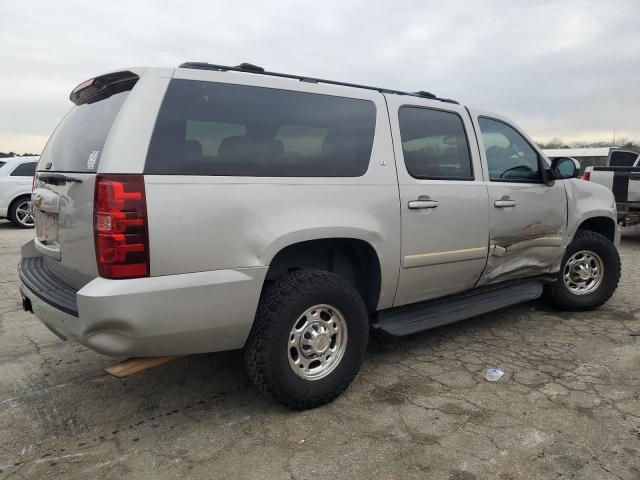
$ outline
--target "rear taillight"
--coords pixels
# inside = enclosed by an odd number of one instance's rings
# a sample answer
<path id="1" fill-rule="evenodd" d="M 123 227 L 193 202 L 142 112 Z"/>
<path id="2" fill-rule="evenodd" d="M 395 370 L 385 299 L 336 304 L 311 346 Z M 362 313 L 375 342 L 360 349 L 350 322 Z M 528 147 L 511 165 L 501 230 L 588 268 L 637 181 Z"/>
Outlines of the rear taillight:
<path id="1" fill-rule="evenodd" d="M 106 278 L 116 279 L 149 277 L 149 247 L 144 175 L 98 175 L 96 179 L 94 209 L 94 234 L 97 264 L 99 275 Z"/>
<path id="2" fill-rule="evenodd" d="M 590 171 L 586 171 L 583 173 L 582 180 L 589 181 L 590 179 Z"/>

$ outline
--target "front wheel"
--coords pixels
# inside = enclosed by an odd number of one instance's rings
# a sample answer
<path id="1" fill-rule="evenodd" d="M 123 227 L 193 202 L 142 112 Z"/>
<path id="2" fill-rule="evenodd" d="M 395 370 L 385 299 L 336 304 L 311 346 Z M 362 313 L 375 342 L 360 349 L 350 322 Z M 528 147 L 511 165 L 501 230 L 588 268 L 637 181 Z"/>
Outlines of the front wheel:
<path id="1" fill-rule="evenodd" d="M 598 307 L 605 303 L 613 294 L 617 287 L 621 272 L 621 266 L 618 251 L 610 240 L 597 232 L 583 230 L 579 230 L 568 247 L 562 262 L 561 269 L 557 275 L 556 282 L 547 286 L 546 295 L 553 305 L 562 310 L 575 311 L 590 310 Z"/>
<path id="2" fill-rule="evenodd" d="M 365 354 L 369 331 L 368 312 L 358 291 L 344 278 L 329 272 L 318 270 L 302 269 L 281 277 L 265 289 L 260 300 L 254 324 L 245 347 L 245 361 L 249 375 L 258 389 L 267 396 L 295 409 L 309 409 L 328 403 L 346 389 L 356 375 Z"/>

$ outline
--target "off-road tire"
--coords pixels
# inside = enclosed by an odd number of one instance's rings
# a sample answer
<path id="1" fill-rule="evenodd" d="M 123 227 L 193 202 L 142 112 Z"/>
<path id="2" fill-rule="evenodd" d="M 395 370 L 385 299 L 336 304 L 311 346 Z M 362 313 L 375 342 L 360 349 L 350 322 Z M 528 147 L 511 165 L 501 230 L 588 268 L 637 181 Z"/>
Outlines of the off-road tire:
<path id="1" fill-rule="evenodd" d="M 265 395 L 293 409 L 302 410 L 318 407 L 331 401 L 341 394 L 350 384 L 358 371 L 366 351 L 369 332 L 369 320 L 366 307 L 360 295 L 350 282 L 338 275 L 323 270 L 301 269 L 281 277 L 265 288 L 260 299 L 254 323 L 244 349 L 246 367 L 249 375 L 256 387 Z M 346 321 L 348 333 L 346 347 L 339 363 L 327 376 L 314 380 L 300 378 L 290 366 L 288 340 L 294 323 L 308 308 L 319 304 L 332 305 L 340 311 Z"/>
<path id="2" fill-rule="evenodd" d="M 621 265 L 618 252 L 613 243 L 605 236 L 596 232 L 585 230 L 578 230 L 568 247 L 563 258 L 560 270 L 556 275 L 556 281 L 545 288 L 545 297 L 552 305 L 561 310 L 572 311 L 582 311 L 595 309 L 607 302 L 617 288 L 621 273 Z M 576 253 L 582 251 L 591 251 L 595 253 L 601 258 L 604 265 L 604 273 L 601 283 L 593 292 L 583 295 L 577 295 L 571 292 L 565 284 L 563 277 L 565 263 Z"/>

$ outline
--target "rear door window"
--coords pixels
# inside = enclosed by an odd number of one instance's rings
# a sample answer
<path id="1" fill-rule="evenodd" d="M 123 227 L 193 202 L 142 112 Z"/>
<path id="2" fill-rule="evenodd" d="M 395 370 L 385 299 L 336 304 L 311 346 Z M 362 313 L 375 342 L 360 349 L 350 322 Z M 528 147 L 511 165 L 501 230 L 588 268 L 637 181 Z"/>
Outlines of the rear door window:
<path id="1" fill-rule="evenodd" d="M 10 176 L 20 176 L 31 177 L 34 175 L 37 162 L 27 162 L 19 165 L 11 172 Z"/>
<path id="2" fill-rule="evenodd" d="M 456 113 L 418 107 L 402 107 L 399 111 L 399 121 L 405 165 L 409 174 L 415 178 L 428 179 L 442 179 L 473 180 L 473 175 L 469 147 L 462 119 Z"/>
<path id="3" fill-rule="evenodd" d="M 130 91 L 125 91 L 96 102 L 74 106 L 64 118 L 52 135 L 41 156 L 37 167 L 37 171 L 46 170 L 64 172 L 92 173 L 97 170 L 103 148 L 116 117 Z"/>
<path id="4" fill-rule="evenodd" d="M 363 175 L 368 169 L 374 137 L 376 110 L 372 101 L 268 88 L 175 79 L 170 83 L 159 113 L 146 160 L 145 173 L 167 175 L 262 176 L 301 177 L 354 177 Z"/>

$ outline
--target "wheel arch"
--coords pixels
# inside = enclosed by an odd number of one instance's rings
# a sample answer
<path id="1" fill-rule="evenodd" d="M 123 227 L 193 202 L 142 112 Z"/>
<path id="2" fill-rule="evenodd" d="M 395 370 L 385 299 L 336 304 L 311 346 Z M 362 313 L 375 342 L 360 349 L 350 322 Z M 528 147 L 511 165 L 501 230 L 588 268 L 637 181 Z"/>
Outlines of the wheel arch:
<path id="1" fill-rule="evenodd" d="M 609 239 L 610 241 L 615 242 L 616 238 L 616 223 L 611 217 L 605 216 L 592 216 L 582 221 L 578 226 L 576 231 L 585 230 L 592 231 L 601 234 Z"/>
<path id="2" fill-rule="evenodd" d="M 274 253 L 269 262 L 269 267 L 265 280 L 265 285 L 290 272 L 304 268 L 312 268 L 324 270 L 340 275 L 350 281 L 360 293 L 370 313 L 376 310 L 380 299 L 382 280 L 381 262 L 378 253 L 371 243 L 360 238 L 348 237 L 326 237 L 298 241 L 284 246 Z"/>

